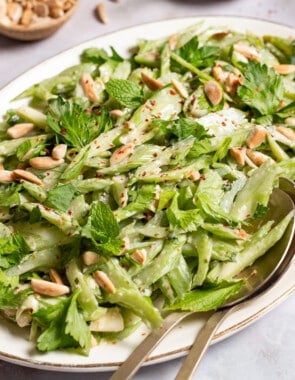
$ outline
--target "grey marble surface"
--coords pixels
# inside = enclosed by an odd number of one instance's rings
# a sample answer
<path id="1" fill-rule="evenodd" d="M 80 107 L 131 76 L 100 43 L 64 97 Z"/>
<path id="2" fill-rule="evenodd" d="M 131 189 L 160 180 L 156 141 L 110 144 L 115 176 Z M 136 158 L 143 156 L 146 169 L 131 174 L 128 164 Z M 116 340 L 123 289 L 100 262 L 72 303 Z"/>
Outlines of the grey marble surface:
<path id="1" fill-rule="evenodd" d="M 105 26 L 98 22 L 94 15 L 94 9 L 99 0 L 81 0 L 78 11 L 71 20 L 57 33 L 47 40 L 29 43 L 22 43 L 0 37 L 0 89 L 11 80 L 43 60 L 79 43 L 106 33 L 133 25 L 175 17 L 207 15 L 232 15 L 257 17 L 290 25 L 295 27 L 295 0 L 153 0 L 122 0 L 118 3 L 105 0 L 109 21 Z M 231 337 L 211 347 L 202 362 L 197 373 L 193 378 L 200 380 L 277 380 L 295 380 L 295 374 L 295 294 L 269 313 L 248 327 Z M 110 373 L 73 373 L 51 372 L 18 366 L 0 360 L 0 379 L 16 380 L 20 379 L 33 380 L 91 380 L 98 379 L 103 380 L 109 377 Z M 142 368 L 134 378 L 140 380 L 159 379 L 166 380 L 173 379 L 181 363 L 181 359 Z"/>

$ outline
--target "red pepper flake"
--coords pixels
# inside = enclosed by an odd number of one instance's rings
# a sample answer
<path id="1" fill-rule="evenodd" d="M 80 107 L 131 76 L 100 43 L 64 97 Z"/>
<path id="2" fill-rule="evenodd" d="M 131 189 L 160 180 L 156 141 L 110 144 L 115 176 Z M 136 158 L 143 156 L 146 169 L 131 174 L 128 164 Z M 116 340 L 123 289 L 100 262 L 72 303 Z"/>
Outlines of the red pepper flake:
<path id="1" fill-rule="evenodd" d="M 67 130 L 64 128 L 62 128 L 60 132 L 63 136 L 64 135 L 67 133 Z"/>

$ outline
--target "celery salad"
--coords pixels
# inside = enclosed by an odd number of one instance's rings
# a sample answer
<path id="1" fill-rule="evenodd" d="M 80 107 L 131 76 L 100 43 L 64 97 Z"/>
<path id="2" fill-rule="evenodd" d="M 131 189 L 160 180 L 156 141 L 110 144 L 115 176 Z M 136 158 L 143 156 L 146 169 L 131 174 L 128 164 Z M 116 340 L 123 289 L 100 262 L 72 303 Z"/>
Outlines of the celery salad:
<path id="1" fill-rule="evenodd" d="M 112 46 L 108 51 L 97 47 L 85 49 L 81 55 L 81 63 L 35 85 L 20 94 L 17 99 L 28 98 L 28 105 L 8 110 L 0 123 L 0 188 L 0 311 L 21 327 L 28 326 L 30 339 L 40 351 L 68 349 L 87 355 L 91 347 L 105 340 L 124 339 L 143 322 L 154 329 L 161 325 L 164 315 L 173 310 L 204 311 L 216 309 L 241 289 L 246 280 L 236 276 L 268 250 L 281 238 L 293 215 L 289 214 L 276 224 L 271 221 L 261 223 L 258 230 L 252 226 L 267 213 L 269 198 L 280 177 L 295 180 L 295 40 L 240 33 L 223 28 L 205 28 L 195 25 L 168 37 L 150 41 L 139 41 L 127 58 L 121 57 Z"/>

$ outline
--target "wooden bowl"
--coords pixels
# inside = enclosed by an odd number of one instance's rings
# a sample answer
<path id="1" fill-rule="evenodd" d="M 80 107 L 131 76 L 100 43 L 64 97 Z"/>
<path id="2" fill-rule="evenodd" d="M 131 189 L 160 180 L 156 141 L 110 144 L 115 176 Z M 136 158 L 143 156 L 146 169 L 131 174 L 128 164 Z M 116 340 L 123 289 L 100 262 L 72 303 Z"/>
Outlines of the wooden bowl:
<path id="1" fill-rule="evenodd" d="M 32 41 L 37 40 L 44 39 L 52 35 L 70 19 L 76 11 L 79 2 L 80 1 L 76 0 L 72 7 L 62 16 L 58 18 L 44 17 L 45 18 L 40 17 L 33 23 L 27 26 L 18 24 L 11 24 L 1 23 L 0 19 L 0 34 L 13 39 L 23 41 Z"/>

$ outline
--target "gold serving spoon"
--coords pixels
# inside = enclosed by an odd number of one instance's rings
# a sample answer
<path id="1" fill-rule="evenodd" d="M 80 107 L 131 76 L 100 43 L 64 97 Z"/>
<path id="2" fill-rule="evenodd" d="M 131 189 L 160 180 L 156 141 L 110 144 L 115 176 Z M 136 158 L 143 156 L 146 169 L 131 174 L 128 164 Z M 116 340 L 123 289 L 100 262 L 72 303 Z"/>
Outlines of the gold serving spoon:
<path id="1" fill-rule="evenodd" d="M 244 301 L 249 302 L 255 297 L 264 295 L 287 270 L 295 252 L 295 238 L 294 236 L 295 224 L 294 216 L 280 241 L 250 267 L 243 271 L 242 276 L 247 278 L 247 284 L 237 296 L 217 311 L 211 315 L 199 333 L 175 380 L 183 380 L 190 379 L 204 354 L 216 330 L 223 320 L 232 313 L 244 305 Z M 170 331 L 180 322 L 185 318 L 195 312 L 172 312 L 165 319 L 161 327 L 153 331 L 133 352 L 111 377 L 110 380 L 129 380 L 134 375 L 146 358 Z M 283 219 L 290 211 L 294 210 L 294 204 L 291 198 L 295 199 L 295 191 L 293 183 L 283 178 L 279 185 L 287 192 L 275 188 L 271 196 L 269 206 L 269 212 L 266 218 L 269 220 L 273 220 L 277 223 Z M 252 276 L 253 271 L 260 274 Z"/>

